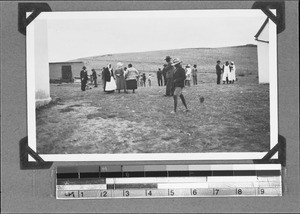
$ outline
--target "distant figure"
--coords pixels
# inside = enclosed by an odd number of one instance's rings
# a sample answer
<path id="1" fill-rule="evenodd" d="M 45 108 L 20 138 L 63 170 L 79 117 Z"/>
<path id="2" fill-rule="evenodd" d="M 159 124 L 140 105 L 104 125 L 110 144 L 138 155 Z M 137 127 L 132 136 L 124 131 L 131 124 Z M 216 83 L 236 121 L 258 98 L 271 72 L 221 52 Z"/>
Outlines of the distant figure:
<path id="1" fill-rule="evenodd" d="M 102 74 L 101 72 L 102 78 L 103 92 L 105 89 L 105 73 L 106 69 L 104 66 L 102 69 Z"/>
<path id="2" fill-rule="evenodd" d="M 220 60 L 218 60 L 217 63 L 216 68 L 217 80 L 217 84 L 220 84 L 221 75 L 222 73 L 222 69 L 220 65 Z"/>
<path id="3" fill-rule="evenodd" d="M 133 93 L 135 93 L 135 89 L 137 89 L 137 78 L 139 74 L 137 70 L 133 66 L 132 68 L 132 64 L 128 64 L 128 66 L 126 76 L 126 84 L 127 90 L 129 89 L 133 90 Z"/>
<path id="4" fill-rule="evenodd" d="M 88 76 L 87 71 L 85 66 L 82 67 L 83 71 L 82 69 L 80 73 L 81 83 L 81 90 L 84 91 L 85 91 L 88 78 Z"/>
<path id="5" fill-rule="evenodd" d="M 228 79 L 228 78 L 230 70 L 229 66 L 229 62 L 227 60 L 226 62 L 223 66 L 222 71 L 223 69 L 223 79 L 222 77 L 223 81 L 223 83 L 224 85 L 226 80 L 227 85 L 229 80 Z"/>
<path id="6" fill-rule="evenodd" d="M 142 74 L 139 78 L 139 82 L 140 86 L 143 86 L 143 78 Z"/>
<path id="7" fill-rule="evenodd" d="M 163 86 L 163 78 L 162 80 L 163 76 L 161 69 L 159 68 L 157 72 L 157 74 L 158 86 Z"/>
<path id="8" fill-rule="evenodd" d="M 174 101 L 174 111 L 170 112 L 172 113 L 176 113 L 177 109 L 177 104 L 178 96 L 180 97 L 182 102 L 186 109 L 187 112 L 188 110 L 185 99 L 182 93 L 183 88 L 184 86 L 184 82 L 186 78 L 185 72 L 180 63 L 182 62 L 177 58 L 176 57 L 173 61 L 173 66 L 174 64 L 175 68 L 173 79 L 174 85 L 175 88 L 173 97 Z"/>
<path id="9" fill-rule="evenodd" d="M 198 65 L 194 64 L 192 71 L 193 85 L 197 85 L 197 66 Z"/>
<path id="10" fill-rule="evenodd" d="M 167 84 L 166 85 L 166 94 L 163 96 L 173 96 L 174 91 L 173 80 L 174 69 L 175 69 L 171 62 L 171 57 L 169 56 L 168 55 L 165 59 L 167 63 L 168 64 L 164 67 L 163 71 L 166 73 Z"/>
<path id="11" fill-rule="evenodd" d="M 191 69 L 190 64 L 187 64 L 185 69 L 186 75 L 185 85 L 190 87 L 191 74 L 192 70 Z"/>
<path id="12" fill-rule="evenodd" d="M 229 82 L 233 84 L 236 79 L 236 69 L 233 61 L 231 61 L 230 65 L 230 69 Z"/>
<path id="13" fill-rule="evenodd" d="M 92 69 L 92 80 L 94 83 L 94 87 L 97 87 L 98 86 L 97 81 L 97 74 L 95 70 L 96 69 Z"/>
<path id="14" fill-rule="evenodd" d="M 147 77 L 149 87 L 151 87 L 152 76 L 153 75 L 149 74 L 148 79 Z"/>
<path id="15" fill-rule="evenodd" d="M 146 87 L 146 74 L 144 72 L 142 75 L 142 82 L 144 87 Z"/>
<path id="16" fill-rule="evenodd" d="M 116 89 L 116 85 L 114 77 L 113 69 L 111 64 L 107 64 L 109 65 L 105 68 L 105 82 L 104 91 L 108 93 L 114 92 Z"/>
<path id="17" fill-rule="evenodd" d="M 164 64 L 163 67 L 164 67 L 162 71 L 163 83 L 164 86 L 166 86 L 167 82 L 166 74 L 166 70 L 164 69 L 167 65 L 168 64 Z"/>
<path id="18" fill-rule="evenodd" d="M 126 84 L 124 74 L 124 69 L 122 68 L 123 64 L 120 62 L 118 62 L 117 65 L 115 72 L 116 80 L 116 88 L 120 94 L 120 90 L 124 90 L 125 93 L 127 93 L 126 88 Z"/>

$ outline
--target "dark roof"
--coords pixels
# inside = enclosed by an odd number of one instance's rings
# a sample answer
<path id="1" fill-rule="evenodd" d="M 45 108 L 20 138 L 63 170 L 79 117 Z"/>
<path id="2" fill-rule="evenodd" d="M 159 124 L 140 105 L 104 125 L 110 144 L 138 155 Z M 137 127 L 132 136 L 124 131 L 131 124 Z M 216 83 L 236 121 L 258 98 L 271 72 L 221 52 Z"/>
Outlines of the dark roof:
<path id="1" fill-rule="evenodd" d="M 254 37 L 257 38 L 258 38 L 261 33 L 267 24 L 268 22 L 268 18 L 267 18 L 259 30 Z"/>
<path id="2" fill-rule="evenodd" d="M 66 62 L 49 62 L 49 64 L 66 64 L 79 63 L 83 63 L 83 61 L 68 61 Z"/>

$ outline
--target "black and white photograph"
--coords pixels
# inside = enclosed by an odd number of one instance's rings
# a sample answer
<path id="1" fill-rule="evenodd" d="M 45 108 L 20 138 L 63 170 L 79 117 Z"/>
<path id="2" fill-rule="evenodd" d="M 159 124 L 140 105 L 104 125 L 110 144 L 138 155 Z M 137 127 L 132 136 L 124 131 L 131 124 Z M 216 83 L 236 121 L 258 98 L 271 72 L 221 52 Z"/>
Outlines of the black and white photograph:
<path id="1" fill-rule="evenodd" d="M 261 10 L 245 9 L 230 9 L 225 10 L 181 10 L 70 12 L 43 12 L 27 26 L 26 46 L 27 66 L 27 93 L 28 135 L 29 144 L 45 161 L 64 160 L 153 160 L 254 159 L 263 157 L 277 142 L 278 134 L 277 101 L 277 62 L 276 25 Z"/>
<path id="2" fill-rule="evenodd" d="M 6 213 L 215 213 L 242 213 L 246 212 L 265 213 L 299 213 L 299 2 L 294 0 L 290 1 L 134 1 L 0 1 L 1 97 L 1 212 Z"/>

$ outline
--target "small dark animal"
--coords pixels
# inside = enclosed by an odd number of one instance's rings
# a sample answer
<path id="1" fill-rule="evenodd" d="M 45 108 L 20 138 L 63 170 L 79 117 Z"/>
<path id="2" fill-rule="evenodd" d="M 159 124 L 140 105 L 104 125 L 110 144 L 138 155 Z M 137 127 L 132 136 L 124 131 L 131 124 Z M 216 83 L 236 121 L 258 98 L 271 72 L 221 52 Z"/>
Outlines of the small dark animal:
<path id="1" fill-rule="evenodd" d="M 204 97 L 203 96 L 199 96 L 200 103 L 203 103 L 204 101 Z"/>

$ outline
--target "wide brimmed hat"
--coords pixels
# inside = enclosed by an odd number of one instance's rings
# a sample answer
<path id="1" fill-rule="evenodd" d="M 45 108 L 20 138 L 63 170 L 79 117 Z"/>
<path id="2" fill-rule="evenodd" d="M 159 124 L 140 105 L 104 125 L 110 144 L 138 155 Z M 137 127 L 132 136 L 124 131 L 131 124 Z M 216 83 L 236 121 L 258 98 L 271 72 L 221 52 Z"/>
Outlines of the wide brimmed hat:
<path id="1" fill-rule="evenodd" d="M 178 58 L 174 58 L 172 64 L 172 65 L 176 65 L 182 63 L 182 61 Z"/>
<path id="2" fill-rule="evenodd" d="M 189 64 L 187 64 L 186 67 L 191 67 L 191 65 Z"/>
<path id="3" fill-rule="evenodd" d="M 231 64 L 234 64 L 233 60 L 232 62 L 231 60 Z"/>
<path id="4" fill-rule="evenodd" d="M 123 63 L 119 62 L 117 63 L 117 67 L 122 67 L 123 65 Z"/>
<path id="5" fill-rule="evenodd" d="M 170 56 L 166 56 L 165 60 L 170 59 L 172 59 Z"/>
<path id="6" fill-rule="evenodd" d="M 82 69 L 86 69 L 86 66 L 83 66 Z"/>

